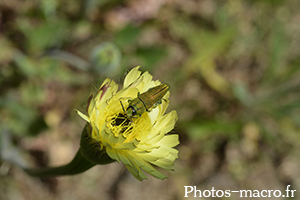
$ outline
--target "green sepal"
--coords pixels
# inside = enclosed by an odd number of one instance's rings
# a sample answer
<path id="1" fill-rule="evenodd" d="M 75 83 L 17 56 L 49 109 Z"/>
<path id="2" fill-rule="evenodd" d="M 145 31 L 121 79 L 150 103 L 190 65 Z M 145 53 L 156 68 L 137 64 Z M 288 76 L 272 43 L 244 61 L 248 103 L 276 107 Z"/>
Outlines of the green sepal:
<path id="1" fill-rule="evenodd" d="M 102 165 L 111 163 L 116 161 L 108 156 L 104 148 L 101 149 L 101 146 L 98 141 L 97 141 L 90 136 L 91 132 L 91 126 L 88 124 L 87 124 L 84 129 L 81 136 L 80 147 L 81 152 L 84 157 L 92 163 Z"/>

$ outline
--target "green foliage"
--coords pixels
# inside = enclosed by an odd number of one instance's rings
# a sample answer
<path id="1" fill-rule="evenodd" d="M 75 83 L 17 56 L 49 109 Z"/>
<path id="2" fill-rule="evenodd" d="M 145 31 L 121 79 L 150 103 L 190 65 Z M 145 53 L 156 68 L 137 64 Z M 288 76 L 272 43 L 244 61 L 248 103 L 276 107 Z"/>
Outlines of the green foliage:
<path id="1" fill-rule="evenodd" d="M 124 28 L 116 33 L 115 39 L 115 43 L 121 47 L 125 47 L 131 45 L 135 45 L 139 35 L 140 35 L 141 29 L 139 27 L 135 27 L 131 25 L 129 25 Z"/>
<path id="2" fill-rule="evenodd" d="M 154 66 L 162 59 L 167 55 L 167 53 L 165 49 L 157 47 L 150 47 L 148 48 L 141 48 L 137 49 L 136 54 L 137 58 L 139 58 L 139 60 L 142 66 L 144 66 L 146 70 L 149 70 Z"/>
<path id="3" fill-rule="evenodd" d="M 58 47 L 61 45 L 62 41 L 64 38 L 67 30 L 66 28 L 67 26 L 65 22 L 60 20 L 48 20 L 38 25 L 34 25 L 30 23 L 30 19 L 22 19 L 24 18 L 17 20 L 17 25 L 20 30 L 25 35 L 26 41 L 25 43 L 26 47 L 30 53 L 36 54 L 48 48 Z"/>

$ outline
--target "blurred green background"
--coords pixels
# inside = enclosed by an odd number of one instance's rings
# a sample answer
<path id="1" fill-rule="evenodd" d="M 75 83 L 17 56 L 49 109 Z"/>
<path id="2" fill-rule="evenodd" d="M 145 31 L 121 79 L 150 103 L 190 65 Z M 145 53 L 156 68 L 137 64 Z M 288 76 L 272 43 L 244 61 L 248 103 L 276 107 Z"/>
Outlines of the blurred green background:
<path id="1" fill-rule="evenodd" d="M 229 1 L 207 0 L 64 0 L 0 0 L 0 102 L 1 152 L 4 159 L 0 160 L 0 200 L 49 199 L 86 199 L 123 200 L 140 199 L 174 200 L 195 198 L 184 198 L 184 186 L 189 185 L 201 190 L 214 188 L 221 190 L 285 190 L 287 185 L 296 190 L 299 198 L 300 184 L 300 37 L 300 5 L 298 0 L 235 0 Z M 11 148 L 17 148 L 31 159 L 35 166 L 60 165 L 70 161 L 78 149 L 81 131 L 85 123 L 73 109 L 84 110 L 88 96 L 107 76 L 121 85 L 127 71 L 140 64 L 142 71 L 148 71 L 154 75 L 154 79 L 170 85 L 171 99 L 169 110 L 177 110 L 180 119 L 172 132 L 180 135 L 179 158 L 175 163 L 175 172 L 160 170 L 170 177 L 163 181 L 151 177 L 143 182 L 136 181 L 122 164 L 115 163 L 104 166 L 97 166 L 80 175 L 47 179 L 31 178 L 8 160 L 19 159 L 17 155 L 9 154 Z M 217 199 L 244 199 L 235 194 L 228 198 Z"/>

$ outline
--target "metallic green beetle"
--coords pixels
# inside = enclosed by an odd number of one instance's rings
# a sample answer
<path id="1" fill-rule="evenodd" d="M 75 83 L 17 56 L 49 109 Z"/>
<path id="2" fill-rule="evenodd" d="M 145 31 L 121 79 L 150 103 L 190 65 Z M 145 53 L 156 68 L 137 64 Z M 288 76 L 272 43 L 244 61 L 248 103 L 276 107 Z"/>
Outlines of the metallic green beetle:
<path id="1" fill-rule="evenodd" d="M 169 85 L 165 84 L 162 84 L 155 87 L 151 88 L 147 91 L 141 94 L 139 92 L 136 98 L 132 100 L 128 100 L 129 105 L 128 106 L 128 107 L 125 112 L 124 106 L 120 100 L 120 102 L 124 111 L 124 114 L 131 120 L 132 118 L 136 118 L 140 116 L 146 111 L 150 112 L 151 108 L 154 107 L 159 106 L 157 105 L 161 104 L 163 98 L 169 89 Z"/>

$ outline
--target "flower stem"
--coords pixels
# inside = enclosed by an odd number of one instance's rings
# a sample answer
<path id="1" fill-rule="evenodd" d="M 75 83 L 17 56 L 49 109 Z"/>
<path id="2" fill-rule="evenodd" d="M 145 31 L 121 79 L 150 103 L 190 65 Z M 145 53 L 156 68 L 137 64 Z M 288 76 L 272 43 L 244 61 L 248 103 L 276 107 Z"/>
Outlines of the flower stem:
<path id="1" fill-rule="evenodd" d="M 85 157 L 84 158 L 79 148 L 77 153 L 71 162 L 65 165 L 56 167 L 48 167 L 40 169 L 34 169 L 24 168 L 24 172 L 25 170 L 29 175 L 33 176 L 42 177 L 61 176 L 66 175 L 72 175 L 84 172 L 97 164 L 90 163 Z"/>

